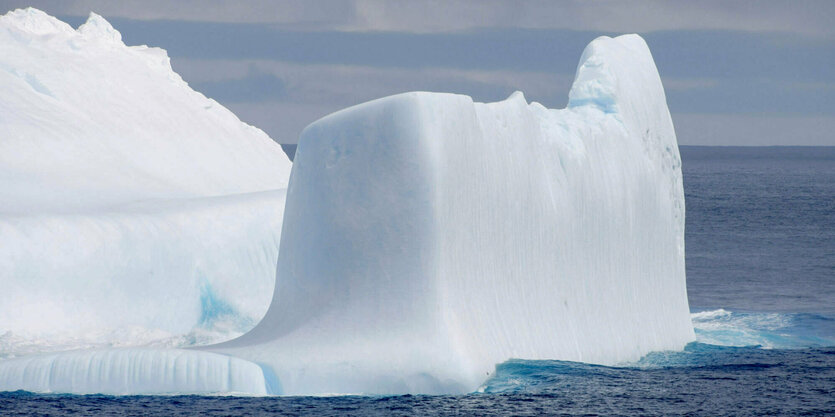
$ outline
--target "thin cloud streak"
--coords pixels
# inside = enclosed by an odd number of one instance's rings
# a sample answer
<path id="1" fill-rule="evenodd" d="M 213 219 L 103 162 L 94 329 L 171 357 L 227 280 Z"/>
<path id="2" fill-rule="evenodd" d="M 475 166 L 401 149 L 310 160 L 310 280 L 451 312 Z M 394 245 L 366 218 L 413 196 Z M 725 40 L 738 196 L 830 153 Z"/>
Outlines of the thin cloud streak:
<path id="1" fill-rule="evenodd" d="M 174 57 L 196 59 L 250 60 L 259 59 L 301 63 L 409 68 L 443 68 L 573 73 L 583 48 L 602 33 L 591 31 L 500 29 L 463 33 L 415 34 L 392 32 L 358 33 L 332 32 L 298 32 L 257 24 L 231 24 L 198 22 L 144 21 L 116 18 L 110 20 L 120 31 L 127 44 L 146 44 L 164 48 Z M 774 33 L 751 34 L 746 32 L 710 31 L 664 31 L 644 34 L 652 52 L 661 75 L 682 78 L 711 78 L 762 79 L 813 82 L 832 82 L 835 64 L 835 48 L 832 41 L 801 39 L 794 35 Z"/>
<path id="2" fill-rule="evenodd" d="M 544 73 L 442 69 L 411 69 L 321 65 L 309 65 L 272 61 L 173 60 L 174 66 L 192 86 L 230 108 L 244 120 L 262 128 L 280 143 L 295 143 L 301 130 L 310 123 L 330 113 L 371 99 L 407 91 L 420 90 L 454 92 L 472 96 L 477 101 L 493 101 L 505 99 L 514 90 L 525 91 L 528 101 L 538 101 L 553 109 L 565 107 L 573 75 Z M 811 85 L 815 90 L 793 89 L 788 92 L 765 88 L 754 80 L 735 89 L 734 84 L 711 79 L 664 78 L 665 88 L 681 144 L 757 145 L 794 144 L 814 145 L 835 144 L 835 139 L 828 129 L 835 126 L 828 107 L 815 110 L 815 100 L 827 99 L 818 90 L 835 91 L 832 86 Z M 248 73 L 280 75 L 287 88 L 286 94 L 265 100 L 225 100 L 225 78 L 240 84 Z M 741 93 L 749 89 L 760 89 L 760 95 L 747 96 Z M 797 108 L 787 108 L 794 102 Z"/>
<path id="3" fill-rule="evenodd" d="M 684 145 L 732 146 L 784 146 L 788 145 L 803 146 L 835 146 L 835 118 L 823 116 L 786 116 L 764 115 L 743 115 L 681 113 L 672 115 L 679 144 Z"/>
<path id="4" fill-rule="evenodd" d="M 491 101 L 502 100 L 517 90 L 524 91 L 529 99 L 543 102 L 551 106 L 564 106 L 574 75 L 543 72 L 522 72 L 495 70 L 467 70 L 444 68 L 383 68 L 368 66 L 309 64 L 264 60 L 208 60 L 174 59 L 172 63 L 175 70 L 194 87 L 209 86 L 227 88 L 229 81 L 238 83 L 256 73 L 260 78 L 265 74 L 281 78 L 286 87 L 286 94 L 275 97 L 273 101 L 291 101 L 297 103 L 309 103 L 328 102 L 349 106 L 384 96 L 409 91 L 426 91 L 447 92 L 471 95 L 476 101 Z M 200 90 L 213 98 L 212 90 Z"/>
<path id="5" fill-rule="evenodd" d="M 782 145 L 811 146 L 835 146 L 835 118 L 823 116 L 728 115 L 724 114 L 674 113 L 673 119 L 679 144 L 683 145 L 740 146 L 778 146 Z M 301 131 L 310 123 L 320 118 L 343 108 L 339 105 L 326 103 L 312 104 L 302 104 L 286 102 L 264 102 L 260 103 L 231 103 L 226 105 L 243 120 L 261 128 L 279 143 L 296 144 Z"/>

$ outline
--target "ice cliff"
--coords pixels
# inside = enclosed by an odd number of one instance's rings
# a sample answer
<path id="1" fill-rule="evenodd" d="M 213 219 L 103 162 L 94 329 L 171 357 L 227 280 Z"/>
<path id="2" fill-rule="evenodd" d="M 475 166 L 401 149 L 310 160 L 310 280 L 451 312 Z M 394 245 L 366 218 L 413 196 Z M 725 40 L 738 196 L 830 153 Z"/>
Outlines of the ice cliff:
<path id="1" fill-rule="evenodd" d="M 338 393 L 466 392 L 476 389 L 499 363 L 511 358 L 567 360 L 611 364 L 634 360 L 651 351 L 680 349 L 694 338 L 686 295 L 684 259 L 684 196 L 676 138 L 658 73 L 645 41 L 636 35 L 595 39 L 583 53 L 566 109 L 550 110 L 516 93 L 503 102 L 484 104 L 456 94 L 409 93 L 376 100 L 335 113 L 308 126 L 301 135 L 287 197 L 274 298 L 266 317 L 247 335 L 212 349 L 270 366 L 285 394 Z"/>
<path id="2" fill-rule="evenodd" d="M 117 30 L 95 13 L 77 29 L 32 8 L 10 12 L 0 18 L 0 288 L 0 357 L 70 347 L 126 345 L 156 341 L 177 345 L 234 336 L 250 328 L 264 315 L 272 293 L 284 197 L 291 165 L 281 150 L 263 131 L 245 124 L 218 103 L 192 90 L 172 69 L 164 49 L 124 45 Z"/>
<path id="3" fill-rule="evenodd" d="M 229 393 L 251 395 L 265 395 L 270 384 L 269 376 L 258 365 L 239 359 L 217 354 L 178 349 L 157 350 L 137 348 L 75 351 L 22 357 L 0 361 L 0 390 L 24 390 L 36 392 L 123 394 L 164 394 L 200 392 L 207 393 Z"/>
<path id="4" fill-rule="evenodd" d="M 651 351 L 680 349 L 694 338 L 686 296 L 684 260 L 684 202 L 679 153 L 662 85 L 648 47 L 639 36 L 595 39 L 583 52 L 566 109 L 550 110 L 516 93 L 503 102 L 485 104 L 457 94 L 409 93 L 380 99 L 337 112 L 310 125 L 301 136 L 288 189 L 272 303 L 263 320 L 249 333 L 226 343 L 186 351 L 159 349 L 90 351 L 36 356 L 0 361 L 0 391 L 23 388 L 36 391 L 145 393 L 246 391 L 258 394 L 393 393 L 441 393 L 474 391 L 506 359 L 555 359 L 611 364 L 634 360 Z M 57 91 L 45 76 L 32 83 L 10 72 L 21 89 Z M 63 36 L 84 39 L 83 30 L 55 29 L 61 33 L 33 39 L 48 43 Z M 96 41 L 134 55 L 147 52 L 123 48 L 114 34 Z M 220 217 L 195 219 L 195 223 L 241 230 Z M 114 388 L 100 381 L 129 381 Z M 212 160 L 193 154 L 195 164 Z M 183 86 L 180 79 L 168 77 L 167 83 Z M 96 24 L 89 30 L 109 35 Z M 228 287 L 212 293 L 225 296 Z M 183 242 L 180 251 L 194 244 Z"/>

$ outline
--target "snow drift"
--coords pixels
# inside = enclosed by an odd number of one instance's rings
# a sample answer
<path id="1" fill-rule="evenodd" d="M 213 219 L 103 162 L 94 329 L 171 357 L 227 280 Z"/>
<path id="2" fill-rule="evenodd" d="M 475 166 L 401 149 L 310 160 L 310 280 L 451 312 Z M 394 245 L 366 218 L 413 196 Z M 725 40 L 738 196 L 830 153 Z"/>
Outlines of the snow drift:
<path id="1" fill-rule="evenodd" d="M 143 46 L 127 47 L 118 32 L 95 13 L 78 30 L 36 9 L 11 11 L 0 18 L 0 285 L 0 357 L 72 347 L 127 345 L 164 340 L 165 346 L 230 338 L 252 327 L 265 314 L 273 287 L 284 198 L 291 164 L 278 145 L 260 130 L 244 123 L 216 102 L 190 89 L 171 67 L 165 50 Z"/>

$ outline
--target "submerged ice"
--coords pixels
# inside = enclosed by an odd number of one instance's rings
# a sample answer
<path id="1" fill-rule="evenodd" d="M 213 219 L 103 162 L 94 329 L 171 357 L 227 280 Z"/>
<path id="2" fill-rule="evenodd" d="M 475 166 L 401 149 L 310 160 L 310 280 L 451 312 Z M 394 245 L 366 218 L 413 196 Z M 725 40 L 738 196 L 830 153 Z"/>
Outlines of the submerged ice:
<path id="1" fill-rule="evenodd" d="M 526 100 L 520 92 L 499 103 L 476 103 L 466 96 L 436 93 L 409 93 L 380 99 L 337 112 L 308 126 L 301 136 L 286 199 L 272 303 L 256 328 L 236 340 L 195 350 L 102 350 L 30 356 L 0 361 L 0 389 L 28 389 L 36 391 L 145 393 L 238 391 L 279 394 L 468 392 L 475 389 L 507 359 L 554 359 L 607 364 L 636 360 L 650 351 L 681 349 L 695 338 L 687 305 L 684 264 L 684 202 L 679 153 L 662 85 L 648 48 L 639 35 L 595 39 L 583 53 L 566 109 L 552 110 Z M 260 132 L 244 126 L 213 102 L 188 90 L 184 113 L 173 103 L 174 120 L 213 113 L 212 122 L 235 120 L 224 128 L 253 133 L 242 137 L 254 154 L 226 154 L 234 164 L 257 160 L 247 168 L 259 172 L 231 169 L 228 182 L 190 173 L 142 183 L 135 195 L 207 197 L 239 185 L 241 194 L 281 185 L 289 165 L 284 159 L 258 155 Z M 173 226 L 144 220 L 124 230 L 154 231 L 152 242 L 161 241 L 180 225 L 222 229 L 177 243 L 173 253 L 193 254 L 201 236 L 220 239 L 187 264 L 206 275 L 216 274 L 224 266 L 262 271 L 278 248 L 268 244 L 257 253 L 270 232 L 256 230 L 262 215 L 243 220 L 253 231 L 225 239 L 248 226 L 228 223 L 241 207 L 231 207 L 229 218 L 196 208 L 205 218 L 183 214 Z M 178 322 L 167 309 L 185 299 L 201 300 L 190 319 L 199 324 L 228 314 L 244 286 L 237 280 L 195 279 L 142 311 L 171 324 Z M 74 31 L 50 20 L 58 30 L 16 14 L 14 21 L 40 43 L 75 36 L 83 50 L 87 31 L 98 33 L 96 43 L 141 56 L 149 51 L 126 48 L 97 16 L 87 30 Z M 90 205 L 101 211 L 113 196 L 134 195 L 134 191 L 90 182 Z M 36 83 L 19 71 L 10 75 L 25 94 L 55 94 L 50 78 L 35 75 Z M 195 169 L 212 165 L 218 154 L 188 154 Z M 167 79 L 154 82 L 188 88 L 164 65 Z M 115 250 L 132 262 L 137 243 Z M 91 215 L 87 221 L 98 231 L 105 216 Z M 213 125 L 192 140 L 212 138 Z M 32 34 L 44 30 L 59 33 L 42 39 Z M 233 239 L 241 248 L 223 256 Z M 137 126 L 166 122 L 152 117 Z M 161 163 L 180 154 L 163 152 Z M 67 264 L 67 274 L 79 274 L 75 265 Z M 113 389 L 106 381 L 129 381 Z M 152 164 L 150 173 L 170 172 Z M 186 365 L 176 365 L 177 354 L 186 358 Z M 14 38 L 22 28 L 4 29 Z M 74 43 L 62 41 L 70 56 Z M 166 290 L 166 277 L 154 282 Z M 145 154 L 161 156 L 158 148 Z"/>

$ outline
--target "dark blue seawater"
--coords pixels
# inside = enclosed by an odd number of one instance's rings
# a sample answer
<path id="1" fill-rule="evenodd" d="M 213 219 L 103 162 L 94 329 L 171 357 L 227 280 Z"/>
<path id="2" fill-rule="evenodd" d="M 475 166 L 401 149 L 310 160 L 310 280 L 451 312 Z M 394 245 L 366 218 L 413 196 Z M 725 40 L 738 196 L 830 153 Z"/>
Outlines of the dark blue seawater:
<path id="1" fill-rule="evenodd" d="M 465 415 L 835 415 L 835 148 L 754 148 L 682 147 L 687 214 L 686 242 L 688 291 L 698 342 L 692 343 L 682 352 L 652 353 L 636 363 L 611 368 L 572 362 L 512 360 L 497 366 L 496 372 L 478 392 L 462 396 L 325 397 L 97 396 L 45 395 L 22 392 L 0 394 L 0 415 L 63 415 L 68 414 L 149 415 Z"/>
<path id="2" fill-rule="evenodd" d="M 681 147 L 686 203 L 686 252 L 688 288 L 691 308 L 700 309 L 722 308 L 737 311 L 810 312 L 835 316 L 835 147 L 773 147 L 763 148 Z"/>

